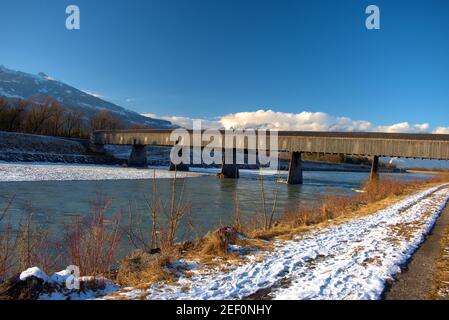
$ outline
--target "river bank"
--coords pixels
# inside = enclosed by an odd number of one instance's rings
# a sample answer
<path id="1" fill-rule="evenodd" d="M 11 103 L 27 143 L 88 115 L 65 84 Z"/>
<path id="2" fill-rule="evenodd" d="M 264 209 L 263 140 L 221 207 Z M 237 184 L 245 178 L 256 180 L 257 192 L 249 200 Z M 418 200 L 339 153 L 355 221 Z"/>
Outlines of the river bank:
<path id="1" fill-rule="evenodd" d="M 145 289 L 125 289 L 114 294 L 111 299 L 121 298 L 132 299 L 138 298 L 151 299 L 242 299 L 246 298 L 267 299 L 379 299 L 389 282 L 392 282 L 401 271 L 400 266 L 411 257 L 433 226 L 449 199 L 448 184 L 430 188 L 412 195 L 372 214 L 350 220 L 327 222 L 323 225 L 301 233 L 296 233 L 289 241 L 276 237 L 270 245 L 274 248 L 263 253 L 258 252 L 245 255 L 245 248 L 234 244 L 230 249 L 240 254 L 235 261 L 222 261 L 220 265 L 214 264 L 212 268 L 202 266 L 200 260 L 182 261 L 187 269 L 175 284 L 156 283 Z"/>
<path id="2" fill-rule="evenodd" d="M 387 300 L 418 300 L 441 299 L 447 299 L 449 291 L 447 290 L 448 258 L 446 253 L 449 246 L 447 235 L 449 234 L 449 206 L 446 206 L 438 220 L 427 236 L 424 242 L 410 260 L 401 266 L 402 272 L 398 277 L 397 281 L 386 289 L 383 298 Z"/>
<path id="3" fill-rule="evenodd" d="M 282 226 L 283 219 L 277 219 L 269 238 L 266 232 L 241 232 L 227 228 L 219 230 L 194 243 L 183 244 L 176 255 L 139 253 L 139 259 L 145 257 L 149 270 L 140 270 L 137 277 L 113 278 L 98 290 L 71 292 L 66 290 L 41 294 L 39 299 L 79 299 L 94 298 L 121 299 L 337 299 L 379 299 L 387 285 L 394 281 L 402 266 L 418 248 L 434 224 L 449 198 L 448 185 L 436 181 L 419 184 L 413 184 L 404 189 L 391 188 L 394 192 L 389 195 L 382 195 L 380 200 L 367 203 L 353 210 L 348 209 L 339 216 L 331 212 L 322 215 L 325 204 L 315 209 L 321 212 L 319 220 L 297 221 L 288 216 L 291 227 L 289 231 Z M 33 277 L 40 274 L 34 269 L 24 274 Z M 125 284 L 131 280 L 139 279 L 139 285 Z M 365 195 L 362 199 L 376 199 Z M 347 208 L 354 206 L 349 203 Z M 225 247 L 223 252 L 223 238 Z"/>

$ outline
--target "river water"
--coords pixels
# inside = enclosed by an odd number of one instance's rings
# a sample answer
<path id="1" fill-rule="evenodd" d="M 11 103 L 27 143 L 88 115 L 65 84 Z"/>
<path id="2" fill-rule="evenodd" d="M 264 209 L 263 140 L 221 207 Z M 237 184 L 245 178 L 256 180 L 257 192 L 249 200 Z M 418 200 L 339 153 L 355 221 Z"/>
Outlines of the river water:
<path id="1" fill-rule="evenodd" d="M 5 207 L 7 200 L 14 196 L 14 200 L 8 214 L 15 223 L 24 212 L 33 212 L 34 220 L 62 241 L 65 228 L 75 216 L 87 216 L 96 202 L 100 199 L 112 201 L 108 214 L 112 215 L 123 209 L 125 213 L 122 222 L 123 227 L 128 224 L 128 208 L 132 206 L 134 214 L 138 209 L 145 223 L 149 223 L 149 212 L 148 205 L 155 197 L 169 206 L 172 189 L 172 181 L 168 179 L 150 180 L 61 181 L 11 182 L 0 182 L 0 210 Z M 176 184 L 178 197 L 183 189 L 183 201 L 189 208 L 189 228 L 193 229 L 195 235 L 202 235 L 219 225 L 229 224 L 233 219 L 237 202 L 242 218 L 259 218 L 262 211 L 262 196 L 259 172 L 242 170 L 240 180 L 221 180 L 212 175 L 179 179 Z M 304 185 L 286 185 L 287 173 L 273 174 L 268 173 L 262 177 L 267 211 L 271 211 L 274 195 L 277 189 L 277 200 L 276 213 L 278 214 L 287 208 L 296 206 L 299 202 L 313 202 L 328 194 L 354 194 L 368 177 L 368 173 L 352 172 L 312 172 L 304 172 Z M 426 175 L 408 174 L 382 174 L 386 176 L 405 180 L 426 178 Z M 121 252 L 127 252 L 129 244 L 125 241 Z M 186 225 L 182 225 L 181 231 L 185 230 Z"/>

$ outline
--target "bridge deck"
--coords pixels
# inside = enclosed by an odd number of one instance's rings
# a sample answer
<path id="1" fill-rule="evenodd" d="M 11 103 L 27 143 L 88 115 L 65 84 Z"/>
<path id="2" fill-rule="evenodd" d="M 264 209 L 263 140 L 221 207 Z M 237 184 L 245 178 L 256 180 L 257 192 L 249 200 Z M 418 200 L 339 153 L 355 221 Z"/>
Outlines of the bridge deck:
<path id="1" fill-rule="evenodd" d="M 278 150 L 282 151 L 357 155 L 372 156 L 381 156 L 428 159 L 449 160 L 449 135 L 425 134 L 384 133 L 364 132 L 315 132 L 293 131 L 278 131 Z M 122 130 L 120 131 L 98 131 L 94 133 L 92 139 L 94 144 L 101 145 L 107 144 L 130 145 L 138 144 L 143 145 L 152 145 L 171 146 L 176 143 L 169 138 L 173 130 Z M 192 134 L 190 134 L 190 145 L 192 145 Z M 202 142 L 202 146 L 206 146 L 209 142 Z M 249 147 L 246 142 L 243 148 L 247 149 Z"/>

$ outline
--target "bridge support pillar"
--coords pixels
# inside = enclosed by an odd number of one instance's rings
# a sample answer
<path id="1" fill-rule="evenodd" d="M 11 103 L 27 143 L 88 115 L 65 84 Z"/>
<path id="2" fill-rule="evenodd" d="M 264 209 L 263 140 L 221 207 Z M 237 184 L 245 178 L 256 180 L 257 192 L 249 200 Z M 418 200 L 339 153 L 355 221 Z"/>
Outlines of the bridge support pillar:
<path id="1" fill-rule="evenodd" d="M 234 149 L 233 152 L 233 162 L 234 163 L 230 164 L 225 163 L 225 155 L 223 152 L 223 156 L 221 172 L 217 174 L 218 177 L 222 179 L 226 178 L 231 179 L 239 179 L 239 168 L 237 164 L 236 165 L 237 159 L 236 155 L 237 155 L 236 149 Z"/>
<path id="2" fill-rule="evenodd" d="M 288 176 L 288 184 L 303 184 L 302 160 L 302 156 L 301 152 L 292 152 L 290 162 Z"/>
<path id="3" fill-rule="evenodd" d="M 128 162 L 128 166 L 131 167 L 146 167 L 147 165 L 146 145 L 143 145 L 136 144 L 132 146 L 132 151 Z"/>
<path id="4" fill-rule="evenodd" d="M 88 146 L 88 151 L 99 154 L 103 154 L 105 153 L 104 144 L 100 143 L 97 143 L 97 142 L 93 133 L 92 135 L 91 133 Z"/>
<path id="5" fill-rule="evenodd" d="M 188 172 L 189 170 L 189 165 L 187 164 L 181 163 L 177 165 L 170 161 L 169 170 L 170 171 Z M 182 154 L 183 150 L 181 148 L 179 151 L 179 155 L 182 159 Z"/>
<path id="6" fill-rule="evenodd" d="M 187 172 L 189 171 L 189 166 L 187 164 L 181 163 L 177 165 L 176 165 L 172 162 L 170 162 L 169 171 Z"/>
<path id="7" fill-rule="evenodd" d="M 100 144 L 95 144 L 91 143 L 89 146 L 89 150 L 94 153 L 103 154 L 105 153 L 104 145 Z"/>
<path id="8" fill-rule="evenodd" d="M 373 181 L 378 180 L 379 176 L 378 170 L 379 164 L 379 156 L 374 156 L 372 162 L 372 164 L 370 176 L 370 181 Z"/>

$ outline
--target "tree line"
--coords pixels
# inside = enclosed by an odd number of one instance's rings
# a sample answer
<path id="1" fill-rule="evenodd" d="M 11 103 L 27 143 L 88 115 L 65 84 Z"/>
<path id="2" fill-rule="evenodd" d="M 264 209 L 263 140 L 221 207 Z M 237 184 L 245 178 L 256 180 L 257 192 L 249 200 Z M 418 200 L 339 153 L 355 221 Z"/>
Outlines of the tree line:
<path id="1" fill-rule="evenodd" d="M 63 107 L 59 102 L 52 98 L 47 98 L 42 104 L 31 100 L 20 100 L 14 104 L 0 96 L 0 131 L 4 131 L 26 133 L 42 135 L 67 137 L 76 138 L 88 138 L 91 132 L 98 130 L 109 130 L 124 129 L 126 126 L 123 121 L 108 110 L 99 110 L 90 117 L 86 116 L 82 111 Z"/>

